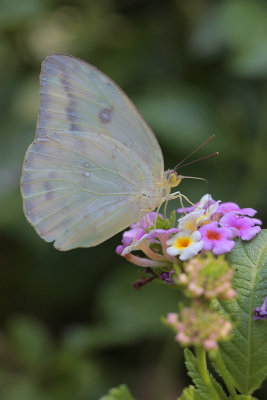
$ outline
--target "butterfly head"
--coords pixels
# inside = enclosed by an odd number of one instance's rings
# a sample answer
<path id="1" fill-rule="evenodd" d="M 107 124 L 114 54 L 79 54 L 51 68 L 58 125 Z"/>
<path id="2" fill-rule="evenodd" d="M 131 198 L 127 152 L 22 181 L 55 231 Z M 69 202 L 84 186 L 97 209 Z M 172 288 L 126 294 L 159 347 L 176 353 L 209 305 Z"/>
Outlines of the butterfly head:
<path id="1" fill-rule="evenodd" d="M 174 170 L 168 170 L 165 172 L 165 176 L 168 183 L 171 188 L 176 187 L 179 185 L 183 178 L 184 177 L 180 175 Z"/>

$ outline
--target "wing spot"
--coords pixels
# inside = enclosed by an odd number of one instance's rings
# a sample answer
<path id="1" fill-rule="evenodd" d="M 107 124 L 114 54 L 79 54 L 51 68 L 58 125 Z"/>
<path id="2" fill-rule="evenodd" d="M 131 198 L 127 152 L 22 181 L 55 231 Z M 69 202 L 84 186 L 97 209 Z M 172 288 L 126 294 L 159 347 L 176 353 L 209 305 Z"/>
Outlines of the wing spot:
<path id="1" fill-rule="evenodd" d="M 46 192 L 45 197 L 45 199 L 49 201 L 53 199 L 53 188 L 50 182 L 49 181 L 45 181 L 44 186 Z"/>
<path id="2" fill-rule="evenodd" d="M 150 198 L 150 197 L 147 193 L 143 192 L 142 195 L 144 198 Z"/>
<path id="3" fill-rule="evenodd" d="M 99 119 L 102 122 L 100 123 L 106 124 L 110 122 L 112 118 L 112 116 L 113 108 L 111 107 L 109 108 L 105 108 L 100 111 L 98 115 Z"/>

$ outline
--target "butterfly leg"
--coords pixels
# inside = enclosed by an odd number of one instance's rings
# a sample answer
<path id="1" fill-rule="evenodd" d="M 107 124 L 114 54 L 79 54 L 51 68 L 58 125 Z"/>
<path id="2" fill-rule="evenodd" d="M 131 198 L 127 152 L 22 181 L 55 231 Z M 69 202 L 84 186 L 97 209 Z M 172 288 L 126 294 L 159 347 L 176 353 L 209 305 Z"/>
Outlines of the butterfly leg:
<path id="1" fill-rule="evenodd" d="M 146 213 L 151 212 L 151 209 L 140 209 L 139 215 L 138 228 L 136 232 L 135 236 L 131 244 L 130 245 L 129 252 L 131 252 L 131 249 L 134 244 L 135 243 L 138 236 L 139 230 L 140 230 L 141 222 L 142 217 L 144 216 L 146 217 L 147 227 L 149 227 L 149 225 L 146 215 Z"/>
<path id="2" fill-rule="evenodd" d="M 160 209 L 163 203 L 163 200 L 157 208 L 155 217 L 154 222 L 154 229 L 156 229 L 156 224 L 159 212 Z"/>
<path id="3" fill-rule="evenodd" d="M 167 200 L 171 200 L 179 198 L 181 205 L 186 215 L 186 213 L 185 208 L 183 204 L 183 199 L 184 199 L 190 204 L 195 207 L 198 207 L 187 198 L 189 197 L 187 197 L 180 192 L 178 190 L 177 192 L 171 193 L 168 198 Z"/>
<path id="4" fill-rule="evenodd" d="M 166 220 L 167 212 L 167 207 L 169 199 L 168 201 L 168 198 L 165 202 L 164 209 L 164 217 Z"/>

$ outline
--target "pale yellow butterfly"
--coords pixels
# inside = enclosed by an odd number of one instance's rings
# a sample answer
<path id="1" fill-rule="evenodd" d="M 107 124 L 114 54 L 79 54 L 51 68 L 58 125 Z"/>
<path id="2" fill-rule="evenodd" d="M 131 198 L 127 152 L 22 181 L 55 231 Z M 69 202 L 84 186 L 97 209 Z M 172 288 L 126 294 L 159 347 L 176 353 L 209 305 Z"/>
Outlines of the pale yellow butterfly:
<path id="1" fill-rule="evenodd" d="M 109 78 L 93 66 L 72 56 L 60 54 L 51 54 L 43 61 L 41 73 L 41 95 L 39 115 L 35 140 L 30 146 L 26 154 L 22 172 L 21 187 L 25 214 L 28 220 L 43 239 L 54 244 L 57 249 L 67 250 L 79 247 L 90 247 L 99 244 L 139 220 L 146 213 L 160 206 L 165 201 L 180 196 L 179 192 L 171 194 L 171 188 L 177 186 L 183 178 L 174 170 L 164 171 L 164 164 L 161 149 L 155 136 L 149 126 L 123 91 Z"/>

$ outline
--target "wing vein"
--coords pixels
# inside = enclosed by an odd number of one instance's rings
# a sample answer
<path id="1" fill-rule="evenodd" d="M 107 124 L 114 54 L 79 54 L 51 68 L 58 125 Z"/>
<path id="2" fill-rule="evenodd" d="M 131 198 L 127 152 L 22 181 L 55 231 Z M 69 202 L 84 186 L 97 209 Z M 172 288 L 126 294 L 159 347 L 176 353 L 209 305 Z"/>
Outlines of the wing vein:
<path id="1" fill-rule="evenodd" d="M 64 216 L 61 220 L 57 221 L 54 225 L 44 232 L 43 231 L 43 235 L 45 235 L 50 231 L 56 227 L 56 226 L 62 222 L 67 218 L 71 216 L 84 207 L 87 206 L 97 198 L 97 196 L 84 203 L 79 207 L 75 209 L 75 210 L 68 214 Z"/>
<path id="2" fill-rule="evenodd" d="M 91 225 L 88 225 L 88 227 L 82 230 L 78 233 L 75 235 L 71 237 L 71 240 L 73 240 L 73 238 L 76 238 L 80 236 L 89 229 L 91 229 Z M 102 216 L 99 217 L 99 218 L 94 221 L 93 222 L 94 225 L 96 225 L 98 221 L 102 218 L 104 217 Z M 109 213 L 105 214 L 105 218 L 112 214 L 114 211 L 115 210 L 111 210 Z M 126 201 L 126 205 L 127 205 L 137 200 L 135 199 L 134 199 L 127 202 Z M 69 230 L 73 228 L 77 223 L 70 226 Z M 70 241 L 70 238 L 68 240 L 64 242 L 64 245 Z M 104 206 L 97 210 L 102 210 L 100 209 L 106 206 Z"/>
<path id="3" fill-rule="evenodd" d="M 38 205 L 27 211 L 27 215 L 28 214 L 34 211 L 41 209 L 43 205 L 47 204 L 51 202 L 60 200 L 70 196 L 76 193 L 80 192 L 80 190 L 76 190 L 76 191 L 71 192 L 59 197 L 38 202 Z"/>

